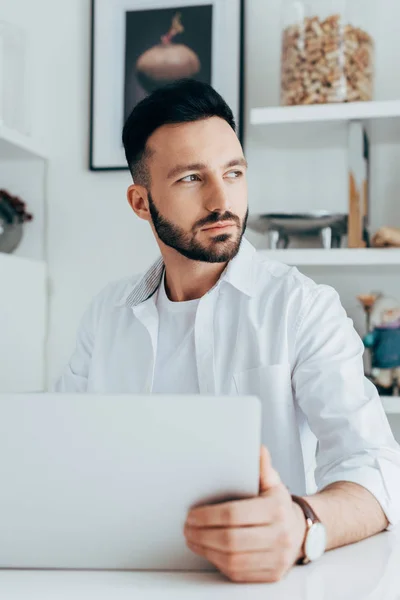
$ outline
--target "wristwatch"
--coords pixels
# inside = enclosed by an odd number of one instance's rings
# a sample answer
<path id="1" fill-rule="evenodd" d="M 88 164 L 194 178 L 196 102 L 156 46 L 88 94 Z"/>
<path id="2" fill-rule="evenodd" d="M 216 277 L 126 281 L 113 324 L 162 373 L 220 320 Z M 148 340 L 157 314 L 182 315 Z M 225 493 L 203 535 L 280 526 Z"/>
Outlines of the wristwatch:
<path id="1" fill-rule="evenodd" d="M 326 531 L 325 527 L 321 522 L 308 502 L 302 498 L 294 495 L 292 495 L 292 500 L 300 506 L 305 516 L 307 529 L 303 545 L 304 558 L 299 559 L 298 564 L 307 564 L 322 557 L 326 549 Z"/>

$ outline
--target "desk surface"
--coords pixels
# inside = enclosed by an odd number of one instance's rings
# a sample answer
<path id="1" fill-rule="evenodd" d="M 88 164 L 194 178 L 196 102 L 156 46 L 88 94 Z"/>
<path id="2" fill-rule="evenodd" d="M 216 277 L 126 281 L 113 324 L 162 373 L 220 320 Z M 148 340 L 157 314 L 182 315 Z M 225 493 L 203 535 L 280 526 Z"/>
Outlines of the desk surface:
<path id="1" fill-rule="evenodd" d="M 400 600 L 400 528 L 393 532 L 386 532 L 357 544 L 329 552 L 317 563 L 303 567 L 294 567 L 281 582 L 274 584 L 232 584 L 217 573 L 113 572 L 30 571 L 10 570 L 0 571 L 0 598 L 6 600 L 136 600 L 182 599 L 189 600 L 274 600 L 278 599 L 303 600 L 373 600 Z"/>

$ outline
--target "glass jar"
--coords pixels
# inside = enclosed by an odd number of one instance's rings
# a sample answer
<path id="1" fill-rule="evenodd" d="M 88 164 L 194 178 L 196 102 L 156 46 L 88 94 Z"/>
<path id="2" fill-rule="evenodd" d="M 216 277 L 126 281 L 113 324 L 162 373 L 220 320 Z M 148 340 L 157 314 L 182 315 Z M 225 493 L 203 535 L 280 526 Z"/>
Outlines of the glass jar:
<path id="1" fill-rule="evenodd" d="M 281 104 L 285 106 L 362 101 L 373 100 L 374 68 L 374 43 L 372 38 L 365 30 L 348 23 L 345 0 L 310 0 L 306 2 L 299 0 L 288 0 L 284 3 L 281 70 Z"/>

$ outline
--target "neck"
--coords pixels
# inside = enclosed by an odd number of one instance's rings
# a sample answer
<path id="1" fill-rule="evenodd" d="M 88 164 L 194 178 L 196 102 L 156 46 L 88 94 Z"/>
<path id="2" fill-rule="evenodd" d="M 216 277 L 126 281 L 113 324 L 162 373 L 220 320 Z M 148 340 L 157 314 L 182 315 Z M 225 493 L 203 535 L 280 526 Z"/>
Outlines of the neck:
<path id="1" fill-rule="evenodd" d="M 210 263 L 198 261 L 194 261 L 183 256 L 173 249 L 168 247 L 163 247 L 161 250 L 166 270 L 165 279 L 167 295 L 171 301 L 178 302 L 194 300 L 202 297 L 216 284 L 228 263 Z"/>

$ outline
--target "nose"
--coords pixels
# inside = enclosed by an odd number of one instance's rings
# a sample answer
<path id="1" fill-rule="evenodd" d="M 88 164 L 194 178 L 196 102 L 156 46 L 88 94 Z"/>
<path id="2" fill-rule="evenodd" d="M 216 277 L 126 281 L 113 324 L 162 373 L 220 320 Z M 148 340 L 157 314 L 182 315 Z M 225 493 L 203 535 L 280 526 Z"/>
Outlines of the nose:
<path id="1" fill-rule="evenodd" d="M 210 212 L 223 212 L 231 210 L 231 202 L 228 191 L 223 181 L 216 181 L 210 182 L 207 188 L 207 194 L 205 206 L 206 210 Z"/>

